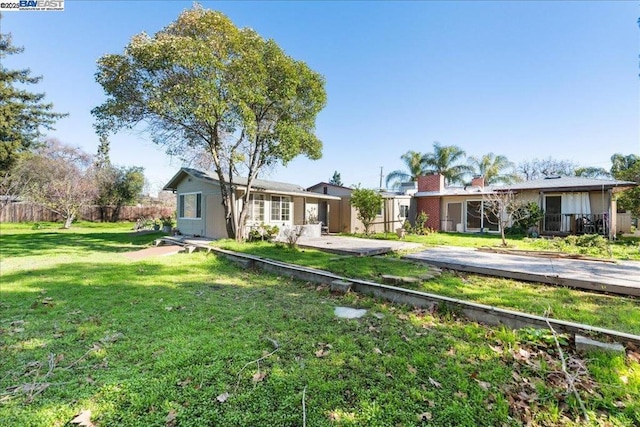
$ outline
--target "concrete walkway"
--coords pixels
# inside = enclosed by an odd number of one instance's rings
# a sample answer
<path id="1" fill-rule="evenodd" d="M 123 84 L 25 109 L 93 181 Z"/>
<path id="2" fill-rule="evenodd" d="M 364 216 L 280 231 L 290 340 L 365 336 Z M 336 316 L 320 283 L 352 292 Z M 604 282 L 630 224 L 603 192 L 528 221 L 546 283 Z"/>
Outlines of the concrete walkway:
<path id="1" fill-rule="evenodd" d="M 431 248 L 405 256 L 405 258 L 424 262 L 449 269 L 516 279 L 626 295 L 640 297 L 640 262 L 628 261 L 622 261 L 614 263 L 568 259 L 548 258 L 485 252 L 470 248 L 440 246 Z"/>
<path id="2" fill-rule="evenodd" d="M 400 241 L 380 240 L 351 237 L 341 236 L 327 236 L 315 237 L 301 236 L 298 241 L 298 246 L 312 248 L 339 254 L 347 255 L 368 256 L 384 254 L 392 251 L 409 250 L 415 250 L 424 246 L 420 244 Z"/>

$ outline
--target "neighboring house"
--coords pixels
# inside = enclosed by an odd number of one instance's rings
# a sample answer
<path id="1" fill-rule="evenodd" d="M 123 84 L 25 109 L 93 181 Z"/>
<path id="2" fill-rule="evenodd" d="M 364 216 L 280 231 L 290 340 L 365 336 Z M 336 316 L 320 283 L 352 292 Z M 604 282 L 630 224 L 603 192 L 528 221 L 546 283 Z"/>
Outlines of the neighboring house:
<path id="1" fill-rule="evenodd" d="M 544 218 L 541 225 L 541 234 L 590 234 L 597 233 L 613 238 L 617 233 L 617 218 L 616 193 L 637 186 L 634 182 L 605 179 L 598 179 L 578 177 L 563 177 L 555 176 L 511 185 L 506 188 L 518 193 L 521 199 L 536 202 L 544 210 Z"/>
<path id="2" fill-rule="evenodd" d="M 415 218 L 415 201 L 412 196 L 417 190 L 415 183 L 409 183 L 403 185 L 398 192 L 382 191 L 381 193 L 383 200 L 379 213 L 371 226 L 371 232 L 394 232 L 403 225 L 405 221 Z M 341 200 L 333 201 L 327 201 L 328 231 L 334 233 L 344 232 L 349 233 L 364 232 L 364 227 L 362 223 L 357 217 L 357 211 L 350 203 L 352 188 L 322 182 L 308 188 L 307 191 L 323 194 L 338 196 Z"/>
<path id="3" fill-rule="evenodd" d="M 584 178 L 580 177 L 552 177 L 499 187 L 485 187 L 483 177 L 475 177 L 470 186 L 460 187 L 445 187 L 443 176 L 435 174 L 418 178 L 417 211 L 426 213 L 430 216 L 426 225 L 440 231 L 475 232 L 484 231 L 498 231 L 497 221 L 483 207 L 483 196 L 500 191 L 513 191 L 519 200 L 536 202 L 543 210 L 545 214 L 540 226 L 540 234 L 555 235 L 598 233 L 611 237 L 615 236 L 617 230 L 615 193 L 619 192 L 637 185 L 633 182 Z"/>
<path id="4" fill-rule="evenodd" d="M 182 234 L 215 238 L 226 238 L 227 234 L 221 190 L 218 178 L 212 173 L 189 168 L 182 168 L 162 189 L 175 192 L 177 200 L 177 227 Z M 282 230 L 295 226 L 318 222 L 321 216 L 327 217 L 325 201 L 341 201 L 339 197 L 323 194 L 311 193 L 298 185 L 257 179 L 252 184 L 246 223 L 247 231 L 253 226 L 257 226 L 261 224 L 276 225 Z M 246 190 L 246 178 L 236 177 L 235 189 L 236 214 L 238 215 L 242 207 L 242 197 Z"/>

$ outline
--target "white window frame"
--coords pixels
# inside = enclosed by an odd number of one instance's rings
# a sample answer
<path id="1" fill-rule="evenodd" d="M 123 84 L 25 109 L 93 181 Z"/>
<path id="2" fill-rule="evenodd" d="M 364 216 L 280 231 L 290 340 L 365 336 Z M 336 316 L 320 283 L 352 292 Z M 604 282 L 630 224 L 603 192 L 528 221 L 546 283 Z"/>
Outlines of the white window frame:
<path id="1" fill-rule="evenodd" d="M 271 201 L 270 216 L 271 222 L 291 222 L 291 196 L 271 196 Z M 285 209 L 282 208 L 286 206 L 286 213 L 287 217 L 285 219 L 283 216 Z M 275 213 L 278 217 L 273 217 Z"/>
<path id="2" fill-rule="evenodd" d="M 250 194 L 248 204 L 248 213 L 247 217 L 248 221 L 254 222 L 258 222 L 263 223 L 265 220 L 265 206 L 266 206 L 264 194 Z"/>
<path id="3" fill-rule="evenodd" d="M 188 192 L 186 193 L 180 193 L 178 197 L 178 211 L 179 219 L 188 220 L 202 220 L 202 192 Z M 194 216 L 185 216 L 185 202 L 186 196 L 195 196 L 195 204 L 194 209 L 195 211 Z M 198 199 L 200 199 L 200 209 L 198 212 Z"/>
<path id="4" fill-rule="evenodd" d="M 473 199 L 469 200 L 465 200 L 464 207 L 465 213 L 464 222 L 466 230 L 482 230 L 487 229 L 491 232 L 497 232 L 500 228 L 500 224 L 494 224 L 490 223 L 486 216 L 487 216 L 487 212 L 485 209 L 485 203 L 483 199 Z M 470 202 L 479 202 L 481 207 L 480 222 L 480 228 L 476 228 L 468 227 L 468 210 L 469 212 L 468 203 Z M 497 227 L 497 230 L 491 230 L 491 228 L 494 228 Z"/>

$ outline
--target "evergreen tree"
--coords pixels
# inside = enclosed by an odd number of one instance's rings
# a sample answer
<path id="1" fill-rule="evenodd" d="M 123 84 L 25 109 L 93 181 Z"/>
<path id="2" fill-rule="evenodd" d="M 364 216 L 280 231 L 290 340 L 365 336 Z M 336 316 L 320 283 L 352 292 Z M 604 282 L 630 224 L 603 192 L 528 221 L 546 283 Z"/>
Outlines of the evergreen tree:
<path id="1" fill-rule="evenodd" d="M 8 55 L 18 54 L 25 50 L 21 47 L 13 46 L 11 34 L 0 34 L 0 174 L 7 175 L 22 154 L 34 148 L 42 134 L 41 129 L 53 130 L 53 124 L 59 119 L 68 115 L 53 112 L 53 104 L 43 102 L 45 93 L 34 93 L 16 86 L 35 84 L 41 82 L 42 76 L 32 76 L 30 69 L 9 70 L 2 65 Z"/>
<path id="2" fill-rule="evenodd" d="M 341 174 L 336 171 L 334 171 L 334 173 L 329 183 L 330 184 L 338 186 L 342 186 L 343 184 L 341 180 Z"/>
<path id="3" fill-rule="evenodd" d="M 102 169 L 111 164 L 109 155 L 110 151 L 110 143 L 107 135 L 104 134 L 100 136 L 98 149 L 96 154 L 95 167 L 98 169 Z"/>

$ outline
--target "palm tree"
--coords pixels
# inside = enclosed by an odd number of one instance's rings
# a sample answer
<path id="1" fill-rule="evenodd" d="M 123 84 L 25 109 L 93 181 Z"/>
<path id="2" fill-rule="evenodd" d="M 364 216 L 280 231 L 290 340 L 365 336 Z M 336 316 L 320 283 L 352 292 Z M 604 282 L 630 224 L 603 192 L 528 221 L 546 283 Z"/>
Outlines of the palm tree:
<path id="1" fill-rule="evenodd" d="M 402 182 L 415 181 L 418 176 L 424 175 L 424 170 L 423 165 L 424 159 L 424 155 L 421 153 L 413 151 L 409 151 L 400 156 L 407 168 L 407 170 L 396 170 L 388 174 L 386 178 L 386 188 L 398 188 Z"/>
<path id="2" fill-rule="evenodd" d="M 447 184 L 458 183 L 464 183 L 463 177 L 469 172 L 469 167 L 458 162 L 466 157 L 466 152 L 459 147 L 453 145 L 449 146 L 442 146 L 439 142 L 434 142 L 433 147 L 433 152 L 426 155 L 423 160 L 424 172 L 437 173 L 444 176 Z"/>
<path id="3" fill-rule="evenodd" d="M 496 155 L 491 152 L 480 157 L 470 156 L 468 159 L 468 163 L 470 170 L 473 175 L 479 175 L 484 177 L 485 184 L 510 184 L 515 182 L 519 179 L 516 174 L 512 172 L 508 173 L 502 173 L 507 169 L 514 168 L 514 164 L 507 159 L 507 157 L 500 155 Z"/>

